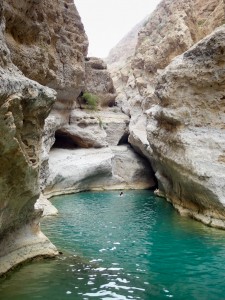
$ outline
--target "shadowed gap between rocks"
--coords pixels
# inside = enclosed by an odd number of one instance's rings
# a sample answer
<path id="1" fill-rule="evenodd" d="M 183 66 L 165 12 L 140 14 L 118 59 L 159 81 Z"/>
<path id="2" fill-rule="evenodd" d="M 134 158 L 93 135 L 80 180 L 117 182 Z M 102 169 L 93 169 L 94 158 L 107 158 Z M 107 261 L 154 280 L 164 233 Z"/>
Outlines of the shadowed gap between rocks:
<path id="1" fill-rule="evenodd" d="M 75 149 L 82 148 L 79 143 L 79 141 L 77 141 L 73 138 L 67 133 L 64 132 L 60 130 L 57 130 L 55 133 L 55 142 L 52 147 L 53 148 L 70 149 Z"/>

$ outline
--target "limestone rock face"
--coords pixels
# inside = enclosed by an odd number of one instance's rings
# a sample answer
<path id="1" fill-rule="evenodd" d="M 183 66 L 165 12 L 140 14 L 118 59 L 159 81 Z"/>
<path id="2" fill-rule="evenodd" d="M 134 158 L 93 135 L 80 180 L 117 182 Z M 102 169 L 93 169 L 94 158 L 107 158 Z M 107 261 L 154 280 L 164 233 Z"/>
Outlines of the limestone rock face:
<path id="1" fill-rule="evenodd" d="M 50 153 L 49 166 L 50 164 L 50 175 L 47 186 L 45 190 L 45 195 L 49 197 L 60 194 L 65 194 L 89 190 L 131 189 L 144 189 L 152 187 L 155 185 L 150 165 L 146 160 L 134 153 L 129 146 L 116 146 L 116 147 L 96 149 L 77 149 L 73 150 L 65 149 L 53 149 Z"/>
<path id="2" fill-rule="evenodd" d="M 114 106 L 115 102 L 115 99 L 116 95 L 115 90 L 111 76 L 104 61 L 98 58 L 94 57 L 88 57 L 87 59 L 86 57 L 85 68 L 85 91 L 95 94 L 98 98 L 99 104 L 102 107 L 110 107 Z"/>
<path id="3" fill-rule="evenodd" d="M 41 209 L 43 211 L 42 216 L 43 217 L 55 216 L 58 215 L 58 211 L 46 197 L 45 197 L 42 193 L 37 201 L 36 200 L 35 207 L 37 209 Z"/>
<path id="4" fill-rule="evenodd" d="M 212 226 L 224 227 L 224 204 L 224 195 L 223 178 L 223 162 L 223 112 L 222 94 L 223 80 L 223 56 L 224 52 L 222 28 L 210 37 L 187 52 L 191 47 L 218 27 L 225 23 L 225 10 L 224 1 L 211 0 L 163 0 L 149 17 L 147 21 L 139 32 L 134 55 L 118 65 L 114 63 L 111 69 L 115 87 L 118 95 L 116 101 L 125 113 L 131 117 L 129 128 L 130 134 L 128 140 L 135 149 L 150 160 L 156 173 L 162 191 L 182 212 L 193 216 Z M 178 56 L 185 52 L 183 56 Z"/>
<path id="5" fill-rule="evenodd" d="M 150 146 L 149 150 L 157 177 L 160 184 L 160 189 L 169 200 L 184 213 L 191 215 L 209 225 L 225 228 L 225 167 L 224 162 L 225 142 L 225 129 L 224 125 L 225 119 L 225 95 L 224 91 L 225 77 L 225 26 L 222 26 L 182 55 L 176 58 L 165 70 L 160 77 L 154 93 L 160 103 L 148 111 L 149 120 L 147 129 Z"/>
<path id="6" fill-rule="evenodd" d="M 138 37 L 135 50 L 135 54 L 124 62 L 111 68 L 114 84 L 118 95 L 116 101 L 125 113 L 131 116 L 130 129 L 131 134 L 130 138 L 135 144 L 135 148 L 140 145 L 138 140 L 135 142 L 137 134 L 136 129 L 142 128 L 146 128 L 146 117 L 141 121 L 144 112 L 150 108 L 153 104 L 157 104 L 157 100 L 154 95 L 154 90 L 157 82 L 157 78 L 165 67 L 171 62 L 173 58 L 187 50 L 198 41 L 206 35 L 210 33 L 224 22 L 224 5 L 223 1 L 195 0 L 163 0 L 149 17 L 140 31 Z M 118 51 L 121 52 L 120 46 Z M 146 141 L 146 134 L 144 139 Z"/>
<path id="7" fill-rule="evenodd" d="M 0 274 L 5 272 L 15 265 L 29 258 L 39 255 L 57 255 L 57 250 L 44 235 L 40 232 L 39 223 L 41 212 L 34 209 L 34 204 L 39 196 L 39 170 L 41 139 L 44 122 L 55 99 L 55 92 L 52 90 L 26 78 L 22 74 L 13 64 L 11 60 L 10 53 L 5 42 L 4 31 L 5 25 L 4 23 L 2 2 L 0 2 L 0 79 L 1 83 L 0 94 L 0 133 L 1 137 L 0 146 L 0 185 L 1 189 L 0 202 Z"/>
<path id="8" fill-rule="evenodd" d="M 78 13 L 72 0 L 59 1 L 47 0 L 36 1 L 34 0 L 23 0 L 19 1 L 7 0 L 4 4 L 6 24 L 6 40 L 12 56 L 13 63 L 29 78 L 49 87 L 54 88 L 57 92 L 58 101 L 55 105 L 59 108 L 64 105 L 67 108 L 69 101 L 73 101 L 80 93 L 80 87 L 84 85 L 84 57 L 87 52 L 87 48 L 88 44 L 86 35 Z"/>
<path id="9" fill-rule="evenodd" d="M 4 14 L 6 22 L 6 41 L 11 54 L 13 63 L 22 71 L 25 76 L 57 91 L 57 98 L 51 111 L 51 118 L 54 117 L 54 124 L 51 119 L 52 127 L 58 128 L 68 123 L 71 110 L 76 103 L 76 99 L 85 85 L 85 57 L 87 54 L 88 41 L 80 17 L 73 0 L 57 1 L 59 2 L 44 0 L 39 1 L 29 0 L 24 0 L 18 1 L 8 0 L 4 2 Z M 45 155 L 45 165 L 47 156 Z M 49 129 L 47 124 L 47 133 Z"/>

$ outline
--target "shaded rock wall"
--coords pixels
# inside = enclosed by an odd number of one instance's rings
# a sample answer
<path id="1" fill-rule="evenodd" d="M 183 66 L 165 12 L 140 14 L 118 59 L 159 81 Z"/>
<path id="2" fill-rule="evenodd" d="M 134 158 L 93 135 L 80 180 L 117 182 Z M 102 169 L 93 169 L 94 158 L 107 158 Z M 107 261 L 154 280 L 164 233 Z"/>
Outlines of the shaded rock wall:
<path id="1" fill-rule="evenodd" d="M 57 251 L 45 236 L 40 232 L 39 223 L 41 212 L 34 209 L 34 204 L 39 196 L 39 171 L 41 140 L 44 121 L 48 114 L 55 99 L 55 92 L 52 90 L 26 78 L 11 61 L 10 52 L 6 45 L 4 34 L 5 25 L 3 15 L 3 4 L 1 1 L 0 6 L 0 75 L 1 79 L 0 98 L 0 131 L 1 135 L 0 148 L 0 184 L 1 188 L 0 203 L 0 274 L 5 272 L 15 265 L 29 258 L 39 255 L 56 255 Z"/>
<path id="2" fill-rule="evenodd" d="M 111 107 L 115 105 L 115 101 L 116 95 L 115 90 L 111 76 L 104 61 L 98 58 L 92 57 L 88 57 L 87 59 L 86 57 L 85 70 L 85 91 L 95 94 L 98 98 L 98 104 L 102 107 Z"/>
<path id="3" fill-rule="evenodd" d="M 13 63 L 29 78 L 49 87 L 54 88 L 57 92 L 57 97 L 59 101 L 56 105 L 60 107 L 60 103 L 64 101 L 73 101 L 79 93 L 80 86 L 84 85 L 84 57 L 87 53 L 87 48 L 88 44 L 86 35 L 78 13 L 72 0 L 60 1 L 51 1 L 43 0 L 39 1 L 31 0 L 26 0 L 18 1 L 8 0 L 4 2 L 6 25 L 6 40 L 12 56 Z"/>

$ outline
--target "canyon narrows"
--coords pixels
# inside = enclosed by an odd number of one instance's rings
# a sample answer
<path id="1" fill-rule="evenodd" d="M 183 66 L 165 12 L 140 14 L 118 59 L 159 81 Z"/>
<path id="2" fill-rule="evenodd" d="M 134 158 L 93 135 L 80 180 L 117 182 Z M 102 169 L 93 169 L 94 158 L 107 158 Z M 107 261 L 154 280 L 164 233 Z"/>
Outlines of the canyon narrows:
<path id="1" fill-rule="evenodd" d="M 0 95 L 1 103 L 0 112 L 1 150 L 0 162 L 1 168 L 0 185 L 1 189 L 0 204 L 0 275 L 27 259 L 39 256 L 56 256 L 58 252 L 54 245 L 40 232 L 39 223 L 46 198 L 56 195 L 92 190 L 123 189 L 147 189 L 155 187 L 158 181 L 158 194 L 168 199 L 181 212 L 214 227 L 225 228 L 225 187 L 224 183 L 225 165 L 224 123 L 225 119 L 224 103 L 225 97 L 225 28 L 224 1 L 208 0 L 163 0 L 152 14 L 135 27 L 111 52 L 106 62 L 99 58 L 87 56 L 88 40 L 78 12 L 72 0 L 59 1 L 35 0 L 5 0 L 0 2 L 0 74 L 1 78 Z"/>

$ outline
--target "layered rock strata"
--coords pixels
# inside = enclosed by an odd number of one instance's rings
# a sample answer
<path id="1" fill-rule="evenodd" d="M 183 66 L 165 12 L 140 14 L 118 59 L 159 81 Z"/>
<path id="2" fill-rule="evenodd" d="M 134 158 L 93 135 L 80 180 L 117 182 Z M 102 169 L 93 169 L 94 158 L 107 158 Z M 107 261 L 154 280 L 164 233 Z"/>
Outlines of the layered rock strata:
<path id="1" fill-rule="evenodd" d="M 9 50 L 6 45 L 5 41 L 4 32 L 3 3 L 0 1 L 0 75 L 1 79 L 0 98 L 0 130 L 1 134 L 0 149 L 0 162 L 1 168 L 0 173 L 0 184 L 1 188 L 0 203 L 0 275 L 19 263 L 30 258 L 41 255 L 53 256 L 57 254 L 57 250 L 41 232 L 39 226 L 39 221 L 42 211 L 34 209 L 34 205 L 39 196 L 39 171 L 41 140 L 44 121 L 48 114 L 55 99 L 55 92 L 52 90 L 26 78 L 12 63 Z"/>

